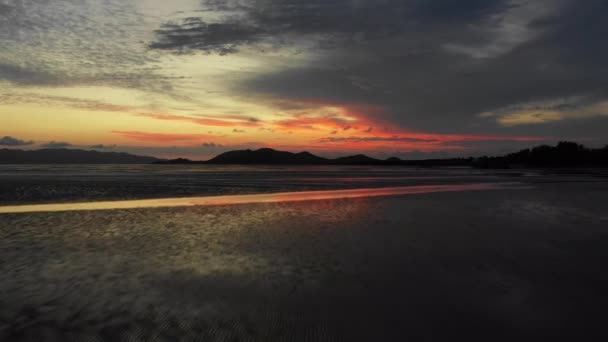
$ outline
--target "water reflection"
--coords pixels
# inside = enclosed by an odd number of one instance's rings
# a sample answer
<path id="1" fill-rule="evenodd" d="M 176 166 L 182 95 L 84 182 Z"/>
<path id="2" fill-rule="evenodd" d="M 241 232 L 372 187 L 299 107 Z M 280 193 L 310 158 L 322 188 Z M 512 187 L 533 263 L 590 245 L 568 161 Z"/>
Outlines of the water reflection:
<path id="1" fill-rule="evenodd" d="M 363 189 L 316 191 L 287 192 L 268 194 L 192 197 L 186 198 L 170 198 L 143 200 L 113 201 L 30 205 L 6 206 L 0 207 L 0 214 L 17 213 L 50 212 L 123 209 L 146 208 L 205 206 L 236 205 L 241 204 L 264 203 L 292 202 L 339 199 L 404 195 L 443 192 L 474 191 L 499 189 L 514 183 L 478 183 L 476 184 L 428 185 L 414 186 L 373 188 Z"/>

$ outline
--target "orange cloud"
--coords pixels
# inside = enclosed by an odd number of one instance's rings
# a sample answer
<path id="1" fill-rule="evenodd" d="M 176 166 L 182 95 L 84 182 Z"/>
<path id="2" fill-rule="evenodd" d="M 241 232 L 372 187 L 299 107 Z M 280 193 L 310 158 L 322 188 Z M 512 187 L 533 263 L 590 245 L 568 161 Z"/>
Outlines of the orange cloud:
<path id="1" fill-rule="evenodd" d="M 213 138 L 217 138 L 217 136 L 208 135 L 202 134 L 178 134 L 158 133 L 135 131 L 112 131 L 111 133 L 115 134 L 120 135 L 129 139 L 146 142 L 164 143 L 185 142 L 189 142 L 196 141 Z"/>
<path id="2" fill-rule="evenodd" d="M 361 104 L 328 104 L 312 102 L 307 106 L 286 104 L 278 114 L 279 119 L 271 122 L 262 122 L 256 119 L 242 115 L 228 115 L 220 117 L 200 116 L 187 116 L 164 114 L 137 114 L 157 120 L 183 121 L 201 125 L 225 127 L 231 128 L 232 135 L 223 137 L 222 144 L 244 144 L 252 139 L 263 140 L 263 145 L 270 147 L 289 150 L 302 149 L 319 152 L 328 151 L 352 151 L 371 152 L 395 150 L 413 151 L 467 150 L 466 142 L 489 141 L 543 141 L 548 139 L 539 137 L 462 134 L 447 134 L 413 131 L 397 127 L 383 120 L 383 107 Z M 198 144 L 220 136 L 194 134 L 173 134 L 132 131 L 115 131 L 114 133 L 130 139 L 152 143 L 188 145 Z M 263 133 L 267 131 L 277 133 L 271 136 Z M 255 130 L 247 129 L 258 126 Z"/>
<path id="3" fill-rule="evenodd" d="M 348 119 L 335 116 L 323 116 L 319 117 L 311 116 L 302 116 L 278 121 L 274 123 L 274 124 L 277 129 L 290 130 L 298 129 L 311 130 L 330 130 L 343 129 L 350 126 L 352 122 Z"/>
<path id="4" fill-rule="evenodd" d="M 333 135 L 329 137 L 320 138 L 317 142 L 326 146 L 330 145 L 336 147 L 344 148 L 350 146 L 358 148 L 369 147 L 414 147 L 418 148 L 422 146 L 428 148 L 441 149 L 445 149 L 447 143 L 471 142 L 480 141 L 546 141 L 546 138 L 519 136 L 478 135 L 460 135 L 446 134 L 416 133 L 410 132 L 398 134 L 390 134 L 384 133 L 374 134 L 368 129 L 359 132 L 359 136 L 339 136 Z"/>
<path id="5" fill-rule="evenodd" d="M 473 134 L 469 135 L 447 134 L 419 133 L 414 133 L 408 132 L 404 134 L 409 138 L 424 139 L 433 139 L 441 142 L 445 142 L 486 141 L 545 141 L 550 139 L 545 138 L 541 137 L 523 136 L 515 136 L 493 135 L 477 135 Z"/>
<path id="6" fill-rule="evenodd" d="M 221 119 L 213 117 L 194 117 L 163 114 L 139 114 L 137 115 L 152 118 L 157 120 L 178 121 L 190 122 L 196 124 L 206 126 L 231 127 L 256 127 L 261 124 L 260 120 L 252 117 L 238 116 L 223 116 Z"/>
<path id="7" fill-rule="evenodd" d="M 280 109 L 279 114 L 285 118 L 272 122 L 273 129 L 284 131 L 292 131 L 295 133 L 308 131 L 308 135 L 314 131 L 320 131 L 324 130 L 329 131 L 349 129 L 359 124 L 364 125 L 366 121 L 365 117 L 378 109 L 369 107 L 369 112 L 365 111 L 365 106 L 359 105 L 332 104 L 325 102 L 316 102 L 312 100 L 305 102 L 287 102 L 273 103 L 274 107 Z M 366 112 L 365 116 L 360 112 Z"/>
<path id="8" fill-rule="evenodd" d="M 368 134 L 375 130 L 388 126 L 380 119 L 385 110 L 383 106 L 356 103 L 346 104 L 335 104 L 324 102 L 317 102 L 313 100 L 305 103 L 298 102 L 289 106 L 289 104 L 281 103 L 287 108 L 282 114 L 290 117 L 289 118 L 272 122 L 276 130 L 291 131 L 297 134 L 306 132 L 308 136 L 315 131 L 326 131 L 335 134 L 342 132 L 347 132 L 362 131 Z"/>

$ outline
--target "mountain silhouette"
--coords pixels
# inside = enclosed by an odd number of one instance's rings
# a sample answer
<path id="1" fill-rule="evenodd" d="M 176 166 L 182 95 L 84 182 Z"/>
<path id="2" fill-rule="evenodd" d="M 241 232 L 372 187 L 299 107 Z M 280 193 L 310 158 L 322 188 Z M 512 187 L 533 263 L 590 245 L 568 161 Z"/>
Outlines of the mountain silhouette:
<path id="1" fill-rule="evenodd" d="M 316 156 L 308 152 L 294 153 L 276 150 L 268 148 L 263 148 L 256 150 L 240 150 L 227 152 L 223 153 L 208 161 L 206 161 L 210 164 L 295 164 L 327 164 L 330 160 Z"/>
<path id="2" fill-rule="evenodd" d="M 262 148 L 258 150 L 241 150 L 225 152 L 207 161 L 194 161 L 186 159 L 177 159 L 155 162 L 158 164 L 217 164 L 270 165 L 378 165 L 394 163 L 395 158 L 390 162 L 372 158 L 362 154 L 334 159 L 330 159 L 317 156 L 309 152 L 291 153 L 293 152 L 280 151 L 269 148 Z"/>
<path id="3" fill-rule="evenodd" d="M 0 164 L 147 164 L 160 161 L 158 158 L 134 155 L 126 153 L 90 151 L 75 149 L 50 149 L 30 150 L 0 149 Z"/>
<path id="4" fill-rule="evenodd" d="M 179 159 L 156 162 L 163 164 L 221 164 L 296 165 L 379 165 L 402 166 L 437 167 L 453 166 L 464 167 L 492 168 L 529 167 L 545 166 L 550 167 L 599 166 L 608 166 L 608 146 L 598 149 L 591 149 L 573 142 L 560 142 L 555 146 L 544 145 L 503 156 L 491 157 L 479 157 L 415 160 L 402 160 L 396 157 L 392 157 L 385 160 L 376 159 L 362 154 L 331 159 L 320 157 L 307 152 L 294 153 L 265 148 L 257 150 L 238 150 L 223 153 L 208 161 L 193 161 L 185 159 Z"/>
<path id="5" fill-rule="evenodd" d="M 576 167 L 581 166 L 600 167 L 608 167 L 608 146 L 597 149 L 592 149 L 576 143 L 564 141 L 554 146 L 543 145 L 502 156 L 488 157 L 415 160 L 404 160 L 394 157 L 383 160 L 377 159 L 361 154 L 333 159 L 324 158 L 307 152 L 294 153 L 266 148 L 255 150 L 240 150 L 225 152 L 207 161 L 194 161 L 182 158 L 166 160 L 153 157 L 141 156 L 126 153 L 90 151 L 74 149 L 50 149 L 32 150 L 0 149 L 0 164 L 151 164 L 192 164 L 297 165 L 376 165 L 432 167 L 451 166 L 462 166 L 482 168 L 541 167 Z"/>
<path id="6" fill-rule="evenodd" d="M 156 162 L 162 164 L 247 164 L 252 165 L 256 164 L 261 165 L 376 165 L 387 164 L 387 162 L 369 157 L 361 154 L 333 159 L 329 159 L 317 156 L 309 152 L 291 153 L 293 152 L 280 151 L 269 148 L 264 148 L 256 150 L 240 150 L 225 152 L 205 162 L 178 159 L 166 161 L 162 161 Z"/>

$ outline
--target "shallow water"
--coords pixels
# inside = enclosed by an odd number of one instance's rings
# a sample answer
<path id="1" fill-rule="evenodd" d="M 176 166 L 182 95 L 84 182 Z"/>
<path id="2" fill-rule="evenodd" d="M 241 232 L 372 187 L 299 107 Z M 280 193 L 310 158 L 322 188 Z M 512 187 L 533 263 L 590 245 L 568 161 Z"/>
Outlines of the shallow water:
<path id="1" fill-rule="evenodd" d="M 270 203 L 293 202 L 328 200 L 335 199 L 347 199 L 420 194 L 442 192 L 484 191 L 503 189 L 510 186 L 514 189 L 527 189 L 527 187 L 521 187 L 519 183 L 481 183 L 477 184 L 437 185 L 426 185 L 395 187 L 383 187 L 367 189 L 309 191 L 274 193 L 242 195 L 171 198 L 166 198 L 142 200 L 133 200 L 52 204 L 23 205 L 9 206 L 0 206 L 0 214 L 50 212 L 83 211 L 147 208 L 163 208 L 201 206 L 219 206 L 261 203 Z"/>
<path id="2" fill-rule="evenodd" d="M 191 197 L 213 195 L 227 195 L 346 189 L 478 183 L 507 181 L 511 178 L 527 175 L 521 172 L 499 174 L 464 168 L 444 169 L 389 167 L 308 166 L 298 167 L 264 166 L 266 167 L 197 165 L 191 166 L 157 165 L 17 165 L 0 165 L 0 204 L 45 203 L 158 198 Z"/>

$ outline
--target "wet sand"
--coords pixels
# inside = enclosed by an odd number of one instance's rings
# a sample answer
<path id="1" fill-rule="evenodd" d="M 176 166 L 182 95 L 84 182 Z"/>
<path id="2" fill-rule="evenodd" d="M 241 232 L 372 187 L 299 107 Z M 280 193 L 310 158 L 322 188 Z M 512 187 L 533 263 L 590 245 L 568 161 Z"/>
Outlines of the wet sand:
<path id="1" fill-rule="evenodd" d="M 482 340 L 486 341 L 597 340 L 608 338 L 605 323 L 608 300 L 608 184 L 596 179 L 533 181 L 528 189 L 508 188 L 498 190 L 433 193 L 379 197 L 214 206 L 16 214 L 0 214 L 0 341 L 405 341 Z"/>

